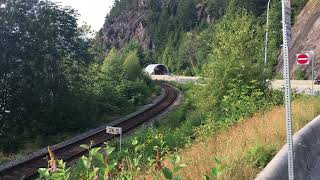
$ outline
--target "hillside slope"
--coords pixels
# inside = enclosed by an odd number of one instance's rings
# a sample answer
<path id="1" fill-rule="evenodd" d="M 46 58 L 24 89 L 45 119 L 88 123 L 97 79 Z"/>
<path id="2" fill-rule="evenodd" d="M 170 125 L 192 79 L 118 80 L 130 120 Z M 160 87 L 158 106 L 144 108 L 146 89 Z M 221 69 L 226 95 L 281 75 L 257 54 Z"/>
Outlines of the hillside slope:
<path id="1" fill-rule="evenodd" d="M 102 29 L 104 42 L 107 47 L 111 47 L 122 48 L 126 43 L 132 39 L 136 40 L 141 44 L 144 49 L 157 49 L 162 46 L 171 35 L 176 37 L 170 37 L 176 40 L 180 36 L 179 32 L 187 32 L 196 29 L 201 29 L 206 27 L 213 22 L 223 16 L 226 7 L 229 1 L 221 0 L 123 0 L 119 1 L 116 1 L 110 12 L 106 17 L 105 23 Z M 266 9 L 267 0 L 255 0 L 245 1 L 235 0 L 235 1 L 239 7 L 246 9 L 257 16 L 261 15 Z"/>
<path id="2" fill-rule="evenodd" d="M 156 49 L 156 44 L 154 41 L 154 34 L 159 32 L 154 31 L 162 31 L 162 29 L 155 29 L 154 25 L 155 26 L 159 26 L 161 22 L 161 18 L 166 15 L 170 15 L 165 19 L 165 25 L 170 24 L 173 16 L 177 16 L 179 9 L 185 8 L 183 7 L 179 7 L 178 1 L 172 0 L 160 0 L 156 1 L 144 0 L 134 0 L 131 2 L 126 4 L 125 5 L 126 1 L 121 1 L 113 7 L 111 14 L 107 15 L 106 21 L 102 29 L 104 42 L 110 47 L 114 47 L 119 48 L 123 47 L 126 43 L 132 39 L 138 40 L 144 49 Z M 209 23 L 213 20 L 213 17 L 209 14 L 209 10 L 206 6 L 206 2 L 199 2 L 191 5 L 195 7 L 190 7 L 190 12 L 185 12 L 186 16 L 191 13 L 195 13 L 194 22 L 198 22 L 203 20 Z M 151 24 L 152 20 L 156 24 Z M 174 26 L 179 23 L 171 25 Z"/>
<path id="3" fill-rule="evenodd" d="M 247 1 L 239 0 L 149 0 L 123 0 L 116 1 L 110 12 L 106 17 L 105 22 L 97 38 L 98 50 L 107 54 L 111 48 L 124 49 L 128 45 L 131 47 L 139 47 L 139 55 L 141 64 L 145 66 L 151 63 L 162 63 L 167 65 L 174 74 L 185 75 L 197 75 L 208 61 L 208 56 L 212 48 L 210 45 L 213 41 L 216 22 L 220 22 L 225 16 L 225 12 L 233 8 L 244 10 L 255 18 L 255 22 L 259 30 L 255 32 L 262 35 L 256 41 L 264 40 L 263 30 L 265 22 L 267 4 L 268 0 L 249 0 Z M 281 41 L 281 5 L 280 1 L 275 1 L 272 5 L 270 11 L 270 44 L 269 48 L 270 52 L 269 59 L 270 68 L 274 68 L 278 63 L 278 58 Z M 303 9 L 307 0 L 292 0 L 293 17 Z M 255 52 L 258 54 L 263 51 L 263 46 Z M 281 66 L 275 68 L 279 71 Z"/>
<path id="4" fill-rule="evenodd" d="M 311 63 L 307 66 L 302 67 L 297 65 L 295 59 L 296 54 L 306 50 L 313 50 L 315 53 L 315 60 L 317 74 L 319 75 L 320 65 L 319 63 L 320 59 L 319 53 L 320 49 L 320 0 L 310 0 L 309 1 L 300 14 L 297 19 L 297 21 L 293 27 L 293 45 L 290 51 L 290 71 L 293 78 L 294 73 L 299 69 L 305 72 L 307 77 L 311 77 Z M 279 57 L 279 62 L 277 68 L 277 72 L 282 73 L 283 65 L 282 53 Z"/>

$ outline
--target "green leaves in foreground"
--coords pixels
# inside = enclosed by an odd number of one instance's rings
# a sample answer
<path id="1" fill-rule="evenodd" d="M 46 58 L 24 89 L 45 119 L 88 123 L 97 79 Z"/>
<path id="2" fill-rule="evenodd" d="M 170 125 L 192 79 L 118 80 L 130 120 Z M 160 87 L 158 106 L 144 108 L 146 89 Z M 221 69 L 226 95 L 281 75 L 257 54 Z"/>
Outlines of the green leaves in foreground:
<path id="1" fill-rule="evenodd" d="M 143 163 L 142 160 L 145 148 L 144 144 L 139 143 L 137 139 L 134 139 L 131 144 L 133 145 L 133 149 L 124 149 L 123 152 L 114 152 L 115 148 L 108 146 L 108 145 L 104 148 L 99 147 L 95 148 L 92 148 L 93 142 L 89 145 L 80 145 L 83 148 L 89 151 L 88 156 L 82 156 L 72 168 L 67 168 L 66 163 L 61 160 L 56 160 L 52 151 L 49 152 L 51 160 L 49 161 L 48 168 L 40 168 L 38 171 L 40 180 L 62 180 L 85 179 L 97 179 L 102 180 L 113 179 L 132 180 L 142 175 L 142 171 L 141 173 Z M 179 173 L 186 165 L 181 162 L 180 156 L 174 155 L 169 159 L 172 166 L 172 169 L 163 166 L 163 159 L 159 153 L 159 147 L 155 148 L 157 154 L 156 160 L 152 160 L 150 166 L 153 167 L 157 167 L 154 176 L 154 180 L 163 177 L 169 180 L 179 180 L 182 178 Z M 147 159 L 153 159 L 152 157 Z"/>
<path id="2" fill-rule="evenodd" d="M 223 169 L 222 161 L 218 158 L 214 158 L 216 165 L 216 167 L 212 168 L 210 173 L 209 175 L 205 175 L 204 178 L 206 180 L 213 180 L 218 179 L 218 176 L 222 173 Z"/>
<path id="3" fill-rule="evenodd" d="M 162 170 L 162 172 L 165 178 L 169 180 L 181 180 L 182 178 L 183 177 L 179 175 L 179 173 L 182 169 L 186 167 L 186 164 L 180 163 L 181 159 L 181 157 L 177 155 L 173 155 L 170 160 L 171 164 L 172 164 L 173 168 L 172 170 L 167 167 L 164 167 Z"/>
<path id="4" fill-rule="evenodd" d="M 244 158 L 247 161 L 253 166 L 257 167 L 258 168 L 264 168 L 271 160 L 275 155 L 277 152 L 275 147 L 270 145 L 268 146 L 260 144 L 256 144 L 256 145 L 247 151 Z"/>

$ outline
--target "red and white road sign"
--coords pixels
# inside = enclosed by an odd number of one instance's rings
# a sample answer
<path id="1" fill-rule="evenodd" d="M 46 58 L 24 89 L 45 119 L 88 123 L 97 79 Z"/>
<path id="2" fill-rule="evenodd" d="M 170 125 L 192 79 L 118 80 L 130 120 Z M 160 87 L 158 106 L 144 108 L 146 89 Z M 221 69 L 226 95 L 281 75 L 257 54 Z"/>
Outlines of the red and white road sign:
<path id="1" fill-rule="evenodd" d="M 310 60 L 309 55 L 307 54 L 297 54 L 297 58 L 296 61 L 297 59 L 297 64 L 300 65 L 308 65 Z"/>

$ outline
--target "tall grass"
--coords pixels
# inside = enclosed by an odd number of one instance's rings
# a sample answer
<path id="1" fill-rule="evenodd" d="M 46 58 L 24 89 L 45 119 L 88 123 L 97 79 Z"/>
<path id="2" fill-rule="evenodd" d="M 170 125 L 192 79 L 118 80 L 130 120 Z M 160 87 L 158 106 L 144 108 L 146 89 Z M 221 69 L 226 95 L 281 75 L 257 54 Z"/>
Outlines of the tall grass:
<path id="1" fill-rule="evenodd" d="M 237 123 L 229 129 L 214 135 L 201 142 L 197 143 L 182 151 L 178 154 L 183 158 L 183 162 L 187 164 L 187 168 L 183 169 L 184 179 L 203 179 L 203 175 L 210 173 L 211 169 L 216 166 L 214 158 L 220 158 L 224 167 L 219 178 L 229 180 L 243 180 L 254 179 L 257 175 L 271 158 L 285 143 L 286 139 L 285 111 L 284 107 L 277 107 L 268 112 L 259 114 L 251 118 Z M 320 113 L 320 97 L 302 97 L 293 102 L 293 126 L 295 132 L 301 128 Z"/>

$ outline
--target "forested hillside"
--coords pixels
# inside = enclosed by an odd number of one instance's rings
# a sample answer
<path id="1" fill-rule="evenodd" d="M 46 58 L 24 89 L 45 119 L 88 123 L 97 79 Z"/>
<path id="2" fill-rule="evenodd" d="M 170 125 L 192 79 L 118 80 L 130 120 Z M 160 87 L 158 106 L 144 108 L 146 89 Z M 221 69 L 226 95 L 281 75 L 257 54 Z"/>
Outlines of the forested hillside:
<path id="1" fill-rule="evenodd" d="M 144 54 L 143 65 L 153 62 L 165 63 L 175 73 L 179 74 L 194 75 L 199 74 L 201 67 L 208 62 L 208 54 L 211 48 L 209 44 L 211 43 L 214 29 L 213 25 L 220 21 L 224 14 L 229 1 L 221 0 L 123 0 L 119 1 L 117 0 L 114 5 L 111 11 L 106 17 L 106 21 L 96 40 L 101 49 L 107 50 L 113 47 L 120 49 L 126 44 L 131 41 L 138 41 L 144 50 Z M 281 21 L 281 7 L 279 1 L 272 1 L 271 6 L 271 27 L 270 31 L 271 35 L 270 52 L 270 66 L 274 66 L 277 62 L 277 58 L 281 42 Z M 254 16 L 255 23 L 260 26 L 259 36 L 262 38 L 266 19 L 266 13 L 267 0 L 236 0 L 235 2 L 237 7 L 242 9 Z M 294 18 L 299 13 L 307 0 L 292 0 Z"/>

